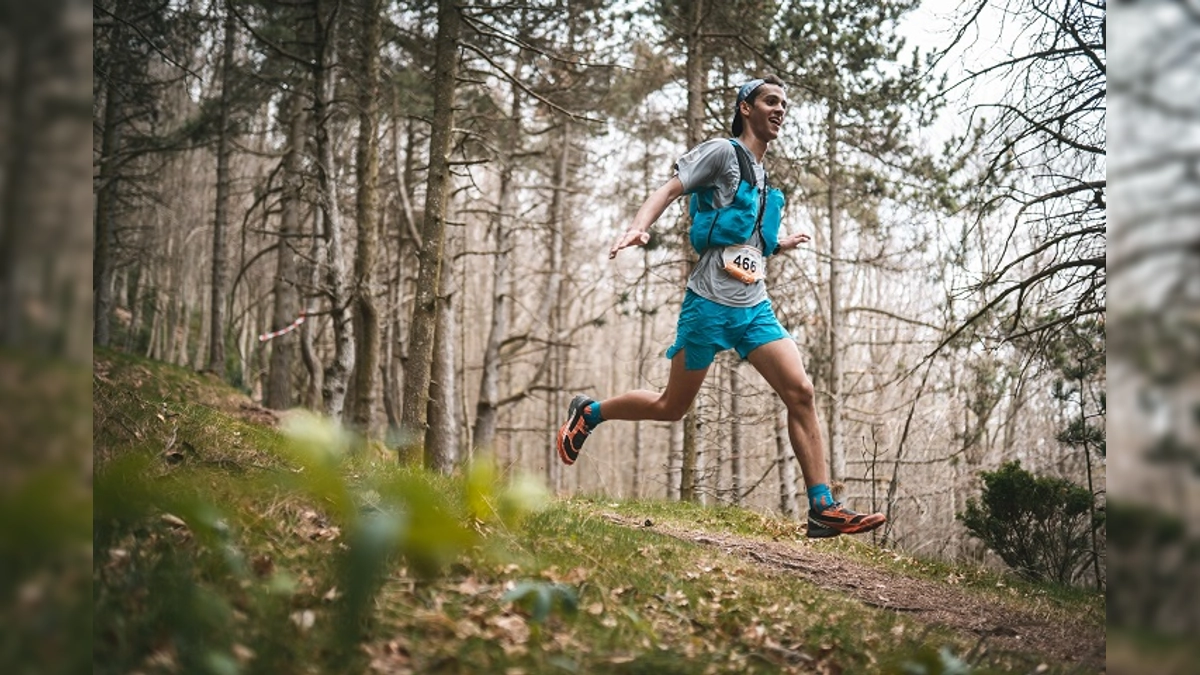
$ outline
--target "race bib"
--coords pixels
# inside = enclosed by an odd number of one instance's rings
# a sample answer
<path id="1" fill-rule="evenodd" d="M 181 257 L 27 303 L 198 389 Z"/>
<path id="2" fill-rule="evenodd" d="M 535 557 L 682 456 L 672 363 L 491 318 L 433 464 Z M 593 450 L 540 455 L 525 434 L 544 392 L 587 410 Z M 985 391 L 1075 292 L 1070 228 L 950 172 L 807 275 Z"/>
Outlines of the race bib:
<path id="1" fill-rule="evenodd" d="M 761 251 L 758 247 L 747 245 L 736 245 L 723 248 L 722 256 L 725 269 L 730 275 L 746 284 L 753 284 L 765 278 L 765 260 Z"/>

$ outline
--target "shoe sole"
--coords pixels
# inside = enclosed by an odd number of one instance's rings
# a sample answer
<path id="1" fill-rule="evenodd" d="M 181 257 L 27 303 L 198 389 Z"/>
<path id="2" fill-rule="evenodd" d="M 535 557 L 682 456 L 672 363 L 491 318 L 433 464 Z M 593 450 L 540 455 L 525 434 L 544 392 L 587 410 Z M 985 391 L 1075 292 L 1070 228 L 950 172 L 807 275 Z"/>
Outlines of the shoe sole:
<path id="1" fill-rule="evenodd" d="M 566 442 L 572 419 L 576 419 L 576 426 L 586 425 L 581 414 L 576 418 L 576 414 L 581 408 L 591 404 L 590 399 L 587 404 L 576 406 L 575 403 L 581 397 L 577 397 L 571 401 L 568 411 L 568 419 L 560 428 L 556 440 L 556 448 L 561 461 L 565 464 L 569 466 L 574 464 L 578 456 L 578 451 L 575 459 L 570 458 L 566 449 Z"/>
<path id="2" fill-rule="evenodd" d="M 829 538 L 844 534 L 859 534 L 869 532 L 878 528 L 886 522 L 886 518 L 882 518 L 876 522 L 865 521 L 861 523 L 847 526 L 843 529 L 838 529 L 815 521 L 809 518 L 807 528 L 807 538 Z"/>
<path id="3" fill-rule="evenodd" d="M 566 443 L 565 443 L 569 427 L 569 422 L 561 426 L 557 437 L 557 441 L 556 445 L 558 454 L 562 462 L 567 465 L 573 465 L 575 461 L 567 455 L 565 447 Z"/>

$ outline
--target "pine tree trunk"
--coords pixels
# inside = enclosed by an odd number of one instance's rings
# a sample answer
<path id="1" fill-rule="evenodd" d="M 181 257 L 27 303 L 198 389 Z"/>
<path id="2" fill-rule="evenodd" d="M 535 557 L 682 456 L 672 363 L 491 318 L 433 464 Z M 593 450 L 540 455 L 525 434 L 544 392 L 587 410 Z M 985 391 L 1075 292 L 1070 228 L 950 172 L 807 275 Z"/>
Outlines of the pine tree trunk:
<path id="1" fill-rule="evenodd" d="M 704 112 L 704 90 L 706 69 L 703 53 L 702 35 L 705 0 L 697 0 L 692 3 L 686 47 L 687 53 L 686 72 L 688 92 L 687 126 L 688 148 L 695 147 L 702 140 Z M 696 498 L 697 462 L 699 454 L 696 444 L 699 436 L 700 408 L 697 402 L 693 402 L 682 422 L 684 426 L 680 492 L 681 500 L 693 502 Z M 684 237 L 684 246 L 687 263 L 684 267 L 683 274 L 685 283 L 698 258 Z"/>
<path id="2" fill-rule="evenodd" d="M 680 500 L 690 502 L 698 501 L 697 489 L 699 478 L 699 466 L 700 444 L 699 438 L 700 428 L 698 419 L 702 409 L 698 396 L 683 421 L 684 427 L 680 475 Z"/>
<path id="3" fill-rule="evenodd" d="M 335 163 L 330 128 L 330 108 L 334 99 L 335 85 L 333 66 L 336 62 L 337 35 L 339 4 L 325 17 L 320 1 L 316 1 L 319 54 L 314 65 L 314 112 L 320 206 L 324 215 L 327 270 L 327 287 L 330 297 L 334 339 L 334 358 L 324 374 L 322 393 L 325 414 L 336 420 L 341 420 L 348 388 L 348 380 L 355 361 L 355 348 L 351 315 L 351 293 L 343 247 L 343 226 L 337 194 Z"/>
<path id="4" fill-rule="evenodd" d="M 647 309 L 649 289 L 649 275 L 645 275 L 639 290 L 640 298 L 638 304 L 639 326 L 638 332 L 637 375 L 636 387 L 644 387 L 646 364 L 645 357 L 649 316 Z M 640 499 L 642 490 L 643 422 L 639 420 L 634 422 L 632 494 L 633 499 Z M 648 270 L 650 266 L 649 249 L 642 248 L 644 268 Z"/>
<path id="5" fill-rule="evenodd" d="M 363 27 L 361 42 L 362 69 L 359 96 L 359 131 L 356 162 L 358 235 L 355 264 L 354 334 L 357 342 L 353 389 L 352 420 L 354 428 L 367 435 L 373 434 L 380 349 L 380 320 L 375 301 L 379 218 L 378 205 L 379 152 L 378 143 L 379 49 L 381 38 L 381 0 L 365 0 L 361 5 Z"/>
<path id="6" fill-rule="evenodd" d="M 94 219 L 93 284 L 93 342 L 95 346 L 108 347 L 111 340 L 112 287 L 112 241 L 116 206 L 118 201 L 120 183 L 116 166 L 116 155 L 120 150 L 122 142 L 123 113 L 120 103 L 120 59 L 113 59 L 115 66 L 106 83 L 103 128 L 101 135 L 101 147 Z M 118 21 L 114 26 L 112 44 L 120 44 L 123 31 Z"/>
<path id="7" fill-rule="evenodd" d="M 324 374 L 316 344 L 319 335 L 317 317 L 311 317 L 301 327 L 301 355 L 309 376 L 304 398 L 304 407 L 313 410 L 321 409 L 321 395 L 324 385 Z M 321 267 L 320 256 L 323 238 L 323 217 L 321 209 L 317 209 L 313 215 L 312 233 L 307 264 L 307 286 L 313 290 L 318 287 Z"/>
<path id="8" fill-rule="evenodd" d="M 729 450 L 728 439 L 722 437 L 722 430 L 715 426 L 718 432 L 714 434 L 715 440 L 713 447 L 712 470 L 710 474 L 712 482 L 711 491 L 717 503 L 724 500 L 726 492 L 725 469 L 729 462 Z M 713 402 L 715 411 L 713 417 L 718 423 L 724 406 L 724 396 L 732 367 L 723 355 L 718 371 L 718 381 Z"/>
<path id="9" fill-rule="evenodd" d="M 404 265 L 405 261 L 415 259 L 414 252 L 420 248 L 419 235 L 412 206 L 410 190 L 413 167 L 412 158 L 414 143 L 414 130 L 411 118 L 407 119 L 403 146 L 401 141 L 400 120 L 405 118 L 400 113 L 399 88 L 395 88 L 392 103 L 393 121 L 391 131 L 397 186 L 396 191 L 401 203 L 402 228 L 391 268 L 400 271 L 389 275 L 389 294 L 392 304 L 392 318 L 390 322 L 387 341 L 387 361 L 384 371 L 384 407 L 389 437 L 399 437 L 401 427 L 402 401 L 398 395 L 402 393 L 402 366 L 405 360 L 407 345 L 403 315 L 404 300 L 407 281 Z"/>
<path id="10" fill-rule="evenodd" d="M 776 464 L 778 468 L 780 510 L 785 516 L 795 519 L 798 515 L 794 456 L 788 434 L 787 410 L 781 407 L 775 416 L 774 433 L 776 449 Z"/>
<path id="11" fill-rule="evenodd" d="M 171 359 L 171 363 L 182 366 L 189 361 L 190 323 L 191 312 L 190 294 L 185 290 L 181 290 L 177 318 L 178 324 L 176 328 L 179 333 L 176 350 Z"/>
<path id="12" fill-rule="evenodd" d="M 685 422 L 677 422 L 670 425 L 666 471 L 667 500 L 681 500 L 682 472 L 682 456 L 684 452 L 686 426 Z"/>
<path id="13" fill-rule="evenodd" d="M 492 240 L 494 251 L 492 277 L 493 284 L 491 321 L 485 345 L 473 433 L 473 446 L 482 449 L 491 449 L 494 444 L 499 411 L 501 363 L 500 348 L 502 341 L 507 337 L 511 288 L 509 252 L 510 242 L 508 221 L 510 217 L 514 154 L 520 132 L 521 97 L 519 88 L 514 85 L 512 89 L 512 101 L 505 142 L 505 153 L 502 162 L 497 198 L 497 209 L 492 219 Z M 520 76 L 519 66 L 516 75 Z"/>
<path id="14" fill-rule="evenodd" d="M 729 373 L 730 409 L 730 453 L 732 502 L 739 507 L 742 503 L 742 493 L 744 481 L 743 452 L 740 421 L 742 413 L 741 400 L 741 378 L 739 372 L 739 363 L 734 361 Z"/>
<path id="15" fill-rule="evenodd" d="M 429 392 L 437 317 L 437 300 L 445 241 L 445 215 L 450 192 L 449 154 L 451 150 L 458 67 L 458 39 L 461 29 L 459 11 L 452 0 L 438 0 L 438 28 L 435 51 L 437 64 L 433 86 L 434 96 L 434 117 L 431 131 L 425 211 L 422 225 L 418 283 L 412 318 L 407 362 L 405 368 L 402 425 L 411 440 L 403 453 L 405 459 L 416 459 L 417 444 L 424 440 L 427 428 Z"/>
<path id="16" fill-rule="evenodd" d="M 226 375 L 225 360 L 225 343 L 227 292 L 226 286 L 228 282 L 226 241 L 231 183 L 229 162 L 232 151 L 231 106 L 231 95 L 236 23 L 233 13 L 227 6 L 224 25 L 224 39 L 217 147 L 216 201 L 213 225 L 210 310 L 211 315 L 208 360 L 208 370 L 224 379 Z"/>
<path id="17" fill-rule="evenodd" d="M 197 335 L 197 345 L 192 357 L 192 369 L 198 372 L 204 370 L 208 350 L 207 341 L 210 333 L 208 326 L 211 319 L 210 307 L 207 303 L 208 298 L 204 297 L 203 288 L 198 294 L 197 303 L 200 325 Z"/>
<path id="18" fill-rule="evenodd" d="M 557 470 L 559 463 L 554 435 L 557 431 L 557 419 L 566 408 L 569 392 L 562 391 L 563 379 L 560 374 L 565 367 L 560 357 L 564 354 L 558 347 L 561 340 L 561 327 L 560 296 L 563 274 L 564 229 L 566 225 L 566 193 L 570 186 L 571 123 L 565 118 L 562 122 L 558 156 L 553 179 L 554 190 L 550 206 L 550 228 L 547 244 L 546 256 L 549 267 L 544 290 L 537 314 L 539 323 L 548 327 L 546 335 L 547 347 L 546 355 L 552 371 L 552 387 L 559 392 L 558 398 L 550 397 L 547 415 L 550 435 L 545 445 L 544 458 L 548 483 L 553 487 L 557 487 Z"/>
<path id="19" fill-rule="evenodd" d="M 165 300 L 165 314 L 164 331 L 165 337 L 161 360 L 170 362 L 174 354 L 178 335 L 176 329 L 179 300 L 181 293 L 179 278 L 182 267 L 182 256 L 177 255 L 175 248 L 176 237 L 173 231 L 168 233 L 167 248 L 167 256 L 168 266 L 166 272 L 167 278 Z"/>
<path id="20" fill-rule="evenodd" d="M 829 385 L 830 411 L 828 422 L 830 473 L 831 481 L 844 481 L 846 477 L 846 462 L 843 435 L 842 363 L 843 355 L 842 337 L 841 282 L 841 226 L 837 192 L 839 188 L 838 121 L 836 101 L 830 100 L 826 123 L 827 157 L 827 187 L 826 198 L 830 231 L 829 250 L 830 257 L 829 262 Z"/>
<path id="21" fill-rule="evenodd" d="M 301 309 L 298 293 L 298 269 L 294 247 L 300 233 L 300 223 L 303 156 L 306 139 L 306 117 L 303 98 L 296 92 L 289 97 L 287 108 L 288 146 L 284 160 L 284 186 L 281 198 L 280 228 L 274 284 L 274 304 L 271 330 L 279 330 L 296 320 Z M 293 332 L 272 340 L 264 404 L 271 409 L 287 409 L 293 405 L 292 374 L 296 346 L 301 333 Z"/>
<path id="22" fill-rule="evenodd" d="M 446 474 L 452 471 L 457 459 L 458 422 L 455 411 L 455 361 L 456 317 L 454 305 L 455 284 L 451 265 L 444 265 L 440 278 L 437 319 L 430 385 L 429 422 L 425 440 L 425 464 L 428 469 Z M 448 243 L 448 250 L 453 250 L 453 241 Z"/>
<path id="23" fill-rule="evenodd" d="M 1091 442 L 1084 438 L 1082 444 L 1084 454 L 1088 493 L 1089 491 L 1089 524 L 1091 547 L 1090 552 L 1096 590 L 1103 590 L 1104 580 L 1101 574 L 1099 557 L 1098 529 L 1095 525 L 1096 519 L 1096 489 L 1094 483 L 1093 464 L 1091 454 Z M 1080 400 L 1080 407 L 1079 411 L 1081 428 L 1085 430 L 1088 426 L 1086 412 L 1086 382 L 1081 376 L 1077 381 Z"/>
<path id="24" fill-rule="evenodd" d="M 122 276 L 128 285 L 128 276 L 136 271 L 136 275 L 133 280 L 132 287 L 127 293 L 121 293 L 118 302 L 123 298 L 128 304 L 130 312 L 128 325 L 123 343 L 123 349 L 132 353 L 137 347 L 137 337 L 143 317 L 142 283 L 146 275 L 148 268 L 148 264 L 139 264 Z"/>

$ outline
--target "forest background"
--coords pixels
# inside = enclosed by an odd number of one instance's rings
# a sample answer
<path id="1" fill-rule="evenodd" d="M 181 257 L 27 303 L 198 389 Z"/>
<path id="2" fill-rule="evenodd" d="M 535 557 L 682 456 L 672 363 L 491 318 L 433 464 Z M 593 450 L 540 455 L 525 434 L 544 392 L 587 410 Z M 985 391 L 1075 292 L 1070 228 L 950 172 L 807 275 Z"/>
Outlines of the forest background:
<path id="1" fill-rule="evenodd" d="M 596 435 L 578 467 L 561 469 L 552 438 L 572 394 L 660 388 L 688 264 L 682 201 L 661 219 L 650 245 L 609 263 L 604 254 L 646 195 L 670 176 L 673 159 L 700 140 L 725 135 L 735 87 L 757 73 L 774 72 L 788 82 L 792 102 L 785 132 L 766 159 L 771 180 L 790 196 L 784 227 L 813 233 L 814 246 L 772 262 L 770 288 L 779 317 L 801 347 L 818 391 L 833 475 L 851 504 L 888 513 L 883 543 L 944 558 L 983 555 L 954 519 L 976 487 L 976 472 L 1015 459 L 1031 470 L 1104 491 L 1104 7 L 1080 3 L 983 4 L 946 17 L 937 46 L 911 48 L 903 37 L 916 2 L 718 3 L 247 3 L 136 3 L 96 4 L 94 342 L 213 372 L 277 410 L 299 405 L 323 412 L 433 468 L 447 470 L 479 451 L 493 452 L 502 466 L 537 472 L 556 491 L 726 501 L 797 515 L 797 476 L 776 397 L 729 354 L 717 361 L 693 411 L 681 422 L 610 425 Z"/>
<path id="2" fill-rule="evenodd" d="M 749 75 L 772 71 L 787 81 L 793 109 L 766 167 L 789 196 L 786 227 L 812 231 L 814 246 L 773 264 L 770 288 L 781 318 L 799 342 L 818 389 L 833 468 L 853 505 L 889 512 L 884 544 L 951 558 L 985 555 L 953 519 L 977 487 L 977 472 L 1016 458 L 1029 470 L 1086 484 L 1105 503 L 1107 358 L 1118 358 L 1128 456 L 1123 495 L 1191 528 L 1194 519 L 1195 411 L 1188 393 L 1195 363 L 1193 310 L 1195 105 L 1184 99 L 1197 17 L 1188 3 L 979 2 L 943 15 L 945 30 L 917 51 L 902 40 L 917 3 L 405 3 L 162 3 L 94 2 L 90 22 L 79 3 L 4 6 L 3 220 L 0 224 L 0 333 L 9 348 L 86 362 L 95 343 L 215 372 L 275 408 L 302 405 L 324 411 L 400 450 L 422 444 L 426 464 L 444 470 L 486 448 L 508 467 L 540 471 L 555 490 L 735 502 L 794 514 L 797 492 L 793 463 L 779 438 L 779 410 L 761 383 L 730 359 L 718 361 L 693 413 L 679 424 L 610 425 L 570 472 L 552 462 L 551 435 L 571 394 L 660 386 L 687 259 L 680 206 L 663 216 L 651 247 L 608 264 L 602 255 L 645 195 L 669 176 L 672 159 L 699 140 L 723 134 L 734 89 Z M 1123 63 L 1113 97 L 1137 116 L 1112 127 L 1127 141 L 1119 168 L 1128 194 L 1119 215 L 1120 353 L 1106 353 L 1107 12 L 1121 12 Z M 91 201 L 81 189 L 81 84 L 92 67 Z M 1185 569 L 1139 586 L 1133 597 L 1158 605 Z M 10 480 L 21 480 L 46 454 L 16 452 Z M 1162 624 L 1195 628 L 1184 605 L 1164 611 Z M 297 330 L 264 342 L 257 338 L 303 318 Z"/>

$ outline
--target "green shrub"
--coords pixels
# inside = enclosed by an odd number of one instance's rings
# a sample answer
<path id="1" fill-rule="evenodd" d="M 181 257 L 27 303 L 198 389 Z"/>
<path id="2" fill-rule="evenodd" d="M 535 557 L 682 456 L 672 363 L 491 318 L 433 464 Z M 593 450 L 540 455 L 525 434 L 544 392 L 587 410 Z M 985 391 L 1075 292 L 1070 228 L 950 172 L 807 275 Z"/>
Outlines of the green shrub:
<path id="1" fill-rule="evenodd" d="M 1016 461 L 1005 463 L 999 470 L 981 472 L 983 487 L 980 499 L 971 498 L 958 518 L 974 536 L 983 541 L 1020 575 L 1034 581 L 1052 581 L 1071 584 L 1091 560 L 1091 531 L 1104 525 L 1104 512 L 1099 510 L 1092 515 L 1092 496 L 1087 489 L 1060 478 L 1032 475 Z"/>

